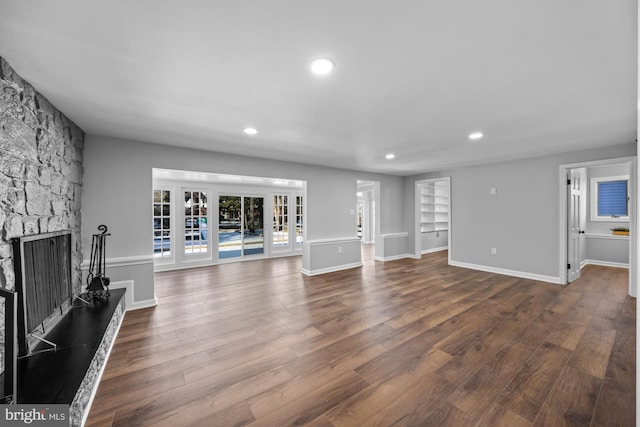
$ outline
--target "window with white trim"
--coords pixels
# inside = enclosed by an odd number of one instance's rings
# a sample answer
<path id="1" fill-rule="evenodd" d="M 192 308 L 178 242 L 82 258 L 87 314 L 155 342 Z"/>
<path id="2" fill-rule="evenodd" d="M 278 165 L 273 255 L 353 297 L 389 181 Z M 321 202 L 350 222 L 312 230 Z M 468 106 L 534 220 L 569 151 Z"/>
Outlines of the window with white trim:
<path id="1" fill-rule="evenodd" d="M 162 189 L 154 189 L 153 194 L 153 219 L 154 241 L 154 256 L 159 258 L 171 256 L 171 191 Z"/>
<path id="2" fill-rule="evenodd" d="M 283 194 L 273 194 L 273 233 L 272 244 L 274 248 L 283 248 L 289 246 L 288 209 L 288 196 Z"/>
<path id="3" fill-rule="evenodd" d="M 629 205 L 629 176 L 598 177 L 591 178 L 590 182 L 591 204 L 591 221 L 609 221 L 614 222 L 618 221 L 625 222 L 629 221 L 629 215 L 628 211 Z"/>
<path id="4" fill-rule="evenodd" d="M 299 195 L 296 198 L 296 225 L 295 229 L 296 233 L 296 245 L 302 245 L 303 241 L 303 196 Z"/>
<path id="5" fill-rule="evenodd" d="M 184 232 L 184 254 L 188 255 L 204 253 L 208 253 L 207 207 L 208 209 L 207 192 L 203 191 L 184 191 L 184 207 L 185 211 L 184 216 L 185 221 Z"/>

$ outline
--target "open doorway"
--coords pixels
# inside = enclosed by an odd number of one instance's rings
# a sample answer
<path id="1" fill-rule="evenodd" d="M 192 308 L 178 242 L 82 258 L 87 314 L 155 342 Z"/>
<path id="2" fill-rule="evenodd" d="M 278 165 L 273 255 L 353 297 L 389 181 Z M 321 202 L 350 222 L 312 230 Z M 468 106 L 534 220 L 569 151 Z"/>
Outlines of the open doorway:
<path id="1" fill-rule="evenodd" d="M 424 180 L 416 182 L 416 239 L 415 244 L 417 257 L 427 253 L 449 250 L 449 245 L 451 232 L 450 177 Z"/>
<path id="2" fill-rule="evenodd" d="M 636 241 L 637 243 L 637 214 L 634 209 L 636 189 L 635 177 L 637 165 L 635 158 L 623 158 L 564 165 L 560 166 L 561 194 L 560 206 L 561 210 L 560 256 L 560 277 L 563 284 L 570 283 L 578 279 L 582 268 L 589 264 L 625 268 L 629 268 L 629 295 L 636 296 L 637 286 L 634 279 L 637 266 Z"/>
<path id="3" fill-rule="evenodd" d="M 218 260 L 264 255 L 264 197 L 244 196 L 220 194 L 218 208 Z M 274 232 L 274 241 L 277 237 L 276 232 Z"/>
<path id="4" fill-rule="evenodd" d="M 375 181 L 357 180 L 357 195 L 356 232 L 361 241 L 362 247 L 362 257 L 363 261 L 373 259 L 375 255 L 375 242 L 378 232 L 376 224 L 377 224 L 376 206 L 379 183 Z"/>

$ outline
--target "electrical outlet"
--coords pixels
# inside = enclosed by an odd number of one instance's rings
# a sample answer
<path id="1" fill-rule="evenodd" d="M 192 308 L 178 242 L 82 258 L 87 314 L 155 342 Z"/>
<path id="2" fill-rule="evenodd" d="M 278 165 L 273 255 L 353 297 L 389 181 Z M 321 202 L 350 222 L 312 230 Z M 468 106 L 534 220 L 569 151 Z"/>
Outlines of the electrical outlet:
<path id="1" fill-rule="evenodd" d="M 491 253 L 492 255 L 496 255 L 497 253 L 497 248 L 491 248 Z"/>
<path id="2" fill-rule="evenodd" d="M 340 245 L 338 248 L 338 253 L 342 253 L 342 248 Z"/>

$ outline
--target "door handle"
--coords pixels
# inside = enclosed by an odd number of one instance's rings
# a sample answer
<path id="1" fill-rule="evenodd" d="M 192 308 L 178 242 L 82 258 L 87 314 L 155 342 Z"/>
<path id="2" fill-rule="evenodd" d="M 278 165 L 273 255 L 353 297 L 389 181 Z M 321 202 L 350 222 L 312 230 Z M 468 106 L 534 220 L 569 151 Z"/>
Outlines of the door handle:
<path id="1" fill-rule="evenodd" d="M 585 231 L 583 230 L 579 230 L 579 234 L 585 234 Z"/>

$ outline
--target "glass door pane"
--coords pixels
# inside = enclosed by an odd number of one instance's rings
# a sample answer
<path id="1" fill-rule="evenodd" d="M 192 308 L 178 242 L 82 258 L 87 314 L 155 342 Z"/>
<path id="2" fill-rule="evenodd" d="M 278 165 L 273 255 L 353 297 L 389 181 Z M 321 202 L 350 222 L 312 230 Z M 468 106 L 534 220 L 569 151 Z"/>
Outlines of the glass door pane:
<path id="1" fill-rule="evenodd" d="M 184 251 L 185 255 L 205 253 L 208 251 L 207 209 L 207 196 L 206 192 L 198 191 L 184 191 L 185 209 L 185 246 Z"/>
<path id="2" fill-rule="evenodd" d="M 154 234 L 154 257 L 167 257 L 171 256 L 171 242 L 170 238 L 171 230 L 171 196 L 169 190 L 154 190 L 153 210 Z"/>
<path id="3" fill-rule="evenodd" d="M 243 255 L 249 255 L 264 254 L 264 235 L 263 212 L 264 199 L 261 197 L 244 197 L 244 246 Z"/>
<path id="4" fill-rule="evenodd" d="M 277 194 L 273 196 L 273 233 L 272 244 L 275 249 L 289 249 L 288 209 L 288 196 L 286 195 Z"/>
<path id="5" fill-rule="evenodd" d="M 241 205 L 242 199 L 238 196 L 219 196 L 219 228 L 218 232 L 219 254 L 219 259 L 224 259 L 238 257 L 242 256 L 242 209 Z"/>
<path id="6" fill-rule="evenodd" d="M 303 196 L 296 196 L 296 245 L 302 245 L 303 241 Z"/>

